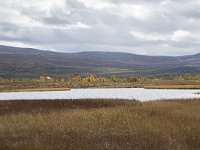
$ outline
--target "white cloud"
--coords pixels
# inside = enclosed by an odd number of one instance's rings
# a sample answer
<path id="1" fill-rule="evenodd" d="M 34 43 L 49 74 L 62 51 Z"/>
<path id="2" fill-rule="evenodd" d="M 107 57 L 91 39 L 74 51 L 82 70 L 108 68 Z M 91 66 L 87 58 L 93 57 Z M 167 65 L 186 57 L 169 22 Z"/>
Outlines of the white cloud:
<path id="1" fill-rule="evenodd" d="M 35 27 L 36 27 L 48 29 L 52 29 L 65 30 L 80 30 L 78 29 L 88 30 L 92 28 L 91 26 L 86 24 L 79 21 L 73 24 L 61 25 L 47 25 L 43 23 L 39 24 L 35 24 L 34 28 Z"/>
<path id="2" fill-rule="evenodd" d="M 80 2 L 84 4 L 87 8 L 91 8 L 94 9 L 99 10 L 112 7 L 116 7 L 115 6 L 114 4 L 109 2 L 105 0 L 77 0 Z"/>
<path id="3" fill-rule="evenodd" d="M 165 1 L 161 1 L 160 4 L 162 6 L 166 6 L 172 3 L 172 1 L 170 0 L 163 0 Z"/>
<path id="4" fill-rule="evenodd" d="M 0 45 L 1 45 L 14 46 L 12 45 L 19 47 L 26 48 L 29 47 L 27 48 L 37 47 L 34 45 L 35 46 L 28 44 L 24 44 L 23 42 L 11 41 L 0 41 Z M 38 48 L 39 48 L 39 47 L 38 46 Z"/>
<path id="5" fill-rule="evenodd" d="M 186 31 L 182 30 L 178 29 L 180 30 L 175 31 L 171 37 L 171 40 L 174 41 L 178 42 L 187 40 L 188 39 L 192 37 L 192 33 L 190 31 Z"/>
<path id="6" fill-rule="evenodd" d="M 108 9 L 104 11 L 111 12 L 114 14 L 120 15 L 119 16 L 124 18 L 128 18 L 132 17 L 138 19 L 143 20 L 150 16 L 153 10 L 149 7 L 142 4 L 135 4 L 123 3 L 123 2 L 117 5 L 113 2 L 113 3 L 109 1 L 103 0 L 77 0 L 84 4 L 87 8 L 90 8 L 98 10 L 106 9 Z"/>
<path id="7" fill-rule="evenodd" d="M 144 5 L 134 4 L 120 4 L 119 7 L 119 11 L 117 12 L 119 16 L 124 17 L 122 18 L 127 18 L 132 17 L 140 20 L 144 20 L 148 18 L 148 16 L 149 18 L 152 12 L 151 8 Z"/>
<path id="8" fill-rule="evenodd" d="M 91 26 L 88 25 L 80 22 L 76 22 L 78 23 L 70 25 L 66 28 L 71 29 L 91 29 Z"/>
<path id="9" fill-rule="evenodd" d="M 130 34 L 133 36 L 137 39 L 143 41 L 164 41 L 168 39 L 168 36 L 166 35 L 154 32 L 152 33 L 147 33 L 135 31 L 130 31 Z"/>

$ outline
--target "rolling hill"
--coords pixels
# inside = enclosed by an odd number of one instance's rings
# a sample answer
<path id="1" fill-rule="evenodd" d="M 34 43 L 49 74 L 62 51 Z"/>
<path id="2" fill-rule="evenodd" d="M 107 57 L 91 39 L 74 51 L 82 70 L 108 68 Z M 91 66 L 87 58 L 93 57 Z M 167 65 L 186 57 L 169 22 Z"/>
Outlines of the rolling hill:
<path id="1" fill-rule="evenodd" d="M 28 48 L 21 48 L 4 46 L 0 46 L 0 78 L 24 78 L 37 77 L 41 75 L 47 75 L 61 77 L 69 75 L 77 74 L 81 74 L 85 75 L 90 73 L 97 74 L 106 75 L 110 74 L 123 75 L 129 75 L 133 74 L 137 75 L 166 76 L 174 74 L 183 74 L 190 73 L 195 74 L 200 72 L 200 54 L 185 56 L 172 57 L 166 56 L 150 56 L 138 55 L 127 53 L 103 52 L 97 52 L 95 51 L 91 52 L 69 53 L 62 53 L 50 51 L 46 51 Z"/>

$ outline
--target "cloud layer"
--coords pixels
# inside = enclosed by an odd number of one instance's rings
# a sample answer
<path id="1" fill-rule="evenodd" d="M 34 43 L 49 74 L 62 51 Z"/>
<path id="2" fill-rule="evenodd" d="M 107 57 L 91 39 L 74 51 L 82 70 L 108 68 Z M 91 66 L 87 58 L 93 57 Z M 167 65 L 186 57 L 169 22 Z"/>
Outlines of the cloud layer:
<path id="1" fill-rule="evenodd" d="M 0 0 L 0 44 L 25 47 L 32 47 L 67 52 L 92 51 L 108 51 L 125 52 L 152 55 L 180 55 L 200 53 L 200 26 L 200 0 L 194 0 L 190 1 L 186 0 L 129 0 L 42 0 L 38 1 L 30 0 Z"/>

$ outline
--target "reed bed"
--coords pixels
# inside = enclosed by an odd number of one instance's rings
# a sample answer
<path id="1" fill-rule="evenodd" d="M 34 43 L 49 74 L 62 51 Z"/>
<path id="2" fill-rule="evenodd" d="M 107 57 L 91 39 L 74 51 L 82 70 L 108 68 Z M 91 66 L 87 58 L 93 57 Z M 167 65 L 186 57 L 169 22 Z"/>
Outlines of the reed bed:
<path id="1" fill-rule="evenodd" d="M 200 149 L 200 128 L 199 124 L 200 120 L 200 101 L 196 100 L 158 101 L 141 103 L 136 101 L 116 100 L 73 100 L 67 101 L 61 100 L 27 101 L 0 101 L 0 149 L 19 149 L 34 150 L 69 149 L 75 150 L 80 149 L 89 149 L 94 150 L 109 149 L 114 150 L 119 149 L 149 149 L 165 149 L 163 150 L 180 149 L 187 150 Z"/>

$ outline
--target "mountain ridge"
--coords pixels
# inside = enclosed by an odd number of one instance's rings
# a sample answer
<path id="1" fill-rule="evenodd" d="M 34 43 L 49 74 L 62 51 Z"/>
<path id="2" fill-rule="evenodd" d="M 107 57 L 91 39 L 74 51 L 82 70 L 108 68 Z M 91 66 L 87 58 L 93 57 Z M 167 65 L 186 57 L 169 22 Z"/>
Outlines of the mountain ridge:
<path id="1" fill-rule="evenodd" d="M 123 54 L 134 55 L 138 56 L 153 57 L 184 57 L 197 56 L 195 55 L 200 56 L 200 53 L 185 55 L 174 56 L 166 55 L 167 56 L 163 55 L 145 55 L 132 53 L 126 52 L 119 52 L 103 51 L 87 51 L 73 52 L 69 53 L 71 52 L 63 52 L 48 50 L 43 49 L 31 48 L 18 47 L 12 46 L 0 45 L 0 52 L 9 50 L 11 51 L 12 50 L 16 50 L 14 51 L 19 50 L 25 50 L 22 52 L 29 52 L 26 50 L 36 51 L 45 52 L 43 53 L 48 52 L 54 53 L 65 54 L 80 54 L 78 53 L 82 54 L 87 53 L 85 54 L 90 53 L 104 53 L 108 54 L 106 53 L 110 54 L 108 53 L 117 54 Z"/>
<path id="2" fill-rule="evenodd" d="M 49 51 L 45 50 L 41 50 L 30 48 L 24 48 L 4 46 L 0 45 L 0 77 L 5 78 L 6 76 L 11 77 L 36 77 L 42 74 L 55 76 L 59 76 L 79 74 L 88 74 L 92 73 L 97 74 L 114 74 L 127 75 L 127 72 L 131 72 L 128 74 L 145 75 L 157 75 L 164 74 L 162 75 L 193 73 L 199 73 L 200 69 L 200 54 L 181 56 L 153 56 L 139 55 L 130 53 L 116 52 L 107 52 L 89 51 L 74 53 L 68 53 Z M 173 71 L 169 73 L 169 70 L 173 70 Z"/>

